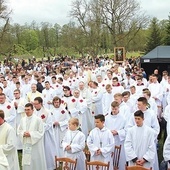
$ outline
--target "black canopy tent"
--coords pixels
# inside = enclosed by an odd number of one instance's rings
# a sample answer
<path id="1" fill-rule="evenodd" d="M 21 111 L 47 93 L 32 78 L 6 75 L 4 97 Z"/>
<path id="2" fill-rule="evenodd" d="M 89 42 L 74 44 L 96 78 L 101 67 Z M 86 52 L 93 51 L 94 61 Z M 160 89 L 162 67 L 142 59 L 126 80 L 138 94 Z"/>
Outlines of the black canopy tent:
<path id="1" fill-rule="evenodd" d="M 170 74 L 170 46 L 159 46 L 157 47 L 142 57 L 140 59 L 140 64 L 142 68 L 146 71 L 147 75 L 149 75 L 153 73 L 154 69 L 158 69 L 159 70 L 159 74 L 162 74 L 162 71 L 167 70 Z"/>

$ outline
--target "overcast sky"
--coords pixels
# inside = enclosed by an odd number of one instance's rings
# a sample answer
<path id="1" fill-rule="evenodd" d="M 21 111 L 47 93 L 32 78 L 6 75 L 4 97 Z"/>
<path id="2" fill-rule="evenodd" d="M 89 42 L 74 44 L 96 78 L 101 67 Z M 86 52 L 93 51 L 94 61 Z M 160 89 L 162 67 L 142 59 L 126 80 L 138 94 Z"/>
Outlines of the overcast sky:
<path id="1" fill-rule="evenodd" d="M 67 24 L 70 20 L 69 16 L 69 12 L 71 8 L 71 1 L 73 0 L 9 0 L 9 4 L 11 8 L 13 11 L 12 18 L 12 22 L 21 24 L 21 25 L 25 23 L 30 23 L 34 20 L 38 23 L 44 22 L 48 22 L 53 24 L 56 23 L 61 24 L 59 25 Z M 156 17 L 161 20 L 164 19 L 168 19 L 168 15 L 170 15 L 170 0 L 137 0 L 141 3 L 142 10 L 146 11 L 146 14 L 151 16 L 152 17 Z"/>

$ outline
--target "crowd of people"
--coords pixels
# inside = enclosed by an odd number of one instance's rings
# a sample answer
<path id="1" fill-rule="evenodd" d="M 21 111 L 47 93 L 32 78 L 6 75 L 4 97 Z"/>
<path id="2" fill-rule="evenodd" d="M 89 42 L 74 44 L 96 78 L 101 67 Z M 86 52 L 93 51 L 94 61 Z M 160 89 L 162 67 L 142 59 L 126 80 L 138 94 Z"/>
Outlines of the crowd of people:
<path id="1" fill-rule="evenodd" d="M 66 57 L 61 61 L 51 61 L 37 62 L 34 60 L 27 62 L 23 60 L 15 65 L 10 65 L 6 62 L 0 64 L 0 168 L 2 170 L 20 170 L 18 160 L 17 151 L 22 150 L 22 170 L 56 170 L 55 156 L 60 157 L 68 157 L 73 159 L 77 159 L 77 170 L 85 170 L 85 158 L 84 149 L 88 148 L 90 152 L 90 160 L 96 160 L 104 162 L 110 162 L 110 170 L 113 170 L 113 153 L 115 145 L 121 146 L 119 165 L 119 170 L 125 170 L 125 165 L 137 165 L 159 170 L 157 151 L 158 140 L 163 138 L 164 144 L 163 156 L 170 168 L 170 108 L 170 77 L 165 69 L 161 76 L 158 69 L 153 70 L 153 74 L 148 76 L 142 68 L 140 68 L 134 60 L 127 60 L 120 64 L 116 64 L 112 59 L 106 58 L 98 58 L 94 60 L 85 59 L 75 60 L 71 60 Z"/>

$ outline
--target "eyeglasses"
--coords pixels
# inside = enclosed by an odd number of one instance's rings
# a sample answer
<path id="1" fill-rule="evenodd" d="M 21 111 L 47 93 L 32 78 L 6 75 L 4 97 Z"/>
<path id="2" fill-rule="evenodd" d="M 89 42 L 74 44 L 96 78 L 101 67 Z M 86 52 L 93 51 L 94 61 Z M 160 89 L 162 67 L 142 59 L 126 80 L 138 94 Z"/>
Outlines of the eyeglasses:
<path id="1" fill-rule="evenodd" d="M 14 93 L 14 95 L 16 94 L 20 94 L 18 93 Z"/>

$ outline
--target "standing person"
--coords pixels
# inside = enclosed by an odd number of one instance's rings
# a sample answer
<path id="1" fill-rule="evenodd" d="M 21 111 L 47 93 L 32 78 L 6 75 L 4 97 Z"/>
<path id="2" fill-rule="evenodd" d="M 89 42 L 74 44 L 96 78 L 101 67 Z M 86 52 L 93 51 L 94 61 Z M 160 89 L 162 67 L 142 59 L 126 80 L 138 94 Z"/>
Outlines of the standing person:
<path id="1" fill-rule="evenodd" d="M 91 158 L 92 162 L 94 160 L 105 162 L 110 162 L 110 170 L 112 170 L 112 162 L 111 155 L 113 151 L 115 143 L 114 140 L 113 136 L 110 130 L 108 129 L 104 126 L 105 120 L 105 119 L 104 115 L 100 114 L 93 117 L 95 117 L 95 123 L 96 127 L 91 131 L 87 139 L 87 144 L 91 154 Z"/>
<path id="2" fill-rule="evenodd" d="M 79 120 L 76 118 L 71 118 L 69 121 L 69 129 L 66 134 L 63 140 L 62 144 L 64 152 L 64 156 L 73 159 L 77 159 L 77 166 L 76 170 L 80 170 L 85 169 L 85 156 L 83 150 L 85 147 L 85 136 L 82 132 L 78 130 L 79 126 Z"/>
<path id="3" fill-rule="evenodd" d="M 6 95 L 4 93 L 0 93 L 0 109 L 4 111 L 5 117 L 6 118 L 4 118 L 7 123 L 9 123 L 14 129 L 16 126 L 16 113 L 15 108 L 12 104 L 7 101 L 6 100 Z"/>
<path id="4" fill-rule="evenodd" d="M 21 118 L 25 116 L 25 112 L 24 110 L 26 102 L 25 99 L 26 98 L 22 98 L 20 92 L 20 91 L 21 90 L 17 89 L 15 90 L 14 91 L 14 99 L 11 104 L 15 107 L 16 115 L 16 129 L 17 129 L 20 123 L 21 119 Z M 17 150 L 21 150 L 22 148 L 22 144 L 18 135 L 17 136 Z"/>
<path id="5" fill-rule="evenodd" d="M 27 98 L 26 96 L 27 101 L 33 103 L 36 96 L 37 97 L 42 97 L 42 94 L 41 93 L 37 91 L 37 87 L 36 84 L 32 84 L 31 87 L 31 92 L 30 90 L 27 94 Z"/>
<path id="6" fill-rule="evenodd" d="M 54 98 L 55 94 L 54 88 L 53 90 L 50 86 L 50 85 L 49 81 L 45 81 L 45 87 L 42 92 L 43 102 L 45 108 L 50 109 L 52 105 L 52 99 Z"/>
<path id="7" fill-rule="evenodd" d="M 115 145 L 120 146 L 121 144 L 121 148 L 120 157 L 119 166 L 118 166 L 120 170 L 124 170 L 125 168 L 126 163 L 124 147 L 125 133 L 125 125 L 126 121 L 123 115 L 120 113 L 119 108 L 119 103 L 115 101 L 114 100 L 111 104 L 111 114 L 107 115 L 105 118 L 105 126 L 111 131 L 115 141 Z"/>
<path id="8" fill-rule="evenodd" d="M 160 129 L 156 113 L 154 113 L 154 111 L 148 108 L 148 102 L 146 98 L 144 97 L 140 97 L 137 102 L 138 109 L 142 111 L 144 114 L 144 121 L 145 125 L 149 126 L 150 127 L 154 130 L 155 138 L 154 143 L 155 141 L 155 147 L 156 149 L 157 137 L 159 133 Z M 129 121 L 127 125 L 127 128 L 131 127 L 135 125 L 135 120 L 134 116 L 131 116 L 131 118 L 129 118 Z M 157 152 L 155 155 L 154 166 L 154 170 L 158 170 L 158 163 Z"/>
<path id="9" fill-rule="evenodd" d="M 43 122 L 44 126 L 45 133 L 44 136 L 44 146 L 46 158 L 47 168 L 47 170 L 54 170 L 55 168 L 55 162 L 56 148 L 54 132 L 53 127 L 52 120 L 52 116 L 50 111 L 43 107 L 43 99 L 40 97 L 36 97 L 34 100 L 34 105 L 35 109 L 34 114 L 41 118 Z"/>
<path id="10" fill-rule="evenodd" d="M 47 170 L 46 165 L 45 153 L 44 148 L 44 142 L 43 138 L 44 134 L 44 128 L 43 121 L 33 113 L 34 111 L 33 106 L 30 102 L 25 105 L 25 109 L 26 117 L 22 118 L 18 129 L 18 133 L 23 144 L 22 164 L 23 170 Z"/>
<path id="11" fill-rule="evenodd" d="M 130 117 L 131 117 L 130 107 L 123 101 L 123 97 L 121 93 L 117 93 L 115 94 L 114 95 L 114 101 L 118 102 L 119 104 L 119 110 L 120 112 L 124 117 L 126 121 L 126 123 L 129 118 Z"/>
<path id="12" fill-rule="evenodd" d="M 120 83 L 117 77 L 113 77 L 112 82 L 112 90 L 114 93 L 114 94 L 118 93 L 122 93 L 124 90 L 124 88 Z"/>
<path id="13" fill-rule="evenodd" d="M 73 96 L 74 96 L 78 103 L 75 109 L 77 109 L 78 113 L 74 112 L 77 113 L 73 115 L 73 117 L 78 118 L 80 126 L 80 127 L 82 131 L 85 135 L 86 136 L 88 136 L 88 128 L 87 119 L 88 121 L 87 116 L 88 113 L 89 115 L 87 104 L 86 99 L 83 99 L 80 95 L 80 91 L 77 89 L 76 88 L 73 92 Z"/>
<path id="14" fill-rule="evenodd" d="M 148 126 L 152 128 L 153 128 L 153 129 L 155 133 L 155 141 L 157 137 L 157 136 L 159 133 L 160 129 L 156 113 L 154 113 L 154 111 L 146 107 L 148 107 L 148 102 L 146 98 L 144 97 L 140 97 L 139 99 L 138 97 L 137 103 L 138 109 L 142 111 L 144 114 L 144 123 Z M 133 115 L 129 118 L 129 120 L 127 126 L 127 128 L 133 127 L 135 124 L 135 119 Z"/>
<path id="15" fill-rule="evenodd" d="M 42 92 L 44 88 L 42 84 L 42 78 L 41 77 L 37 79 L 37 85 L 36 83 L 37 89 L 37 91 L 41 93 L 42 93 Z"/>
<path id="16" fill-rule="evenodd" d="M 111 107 L 110 107 L 113 100 L 113 96 L 114 96 L 112 89 L 112 86 L 109 84 L 107 84 L 106 87 L 106 93 L 103 94 L 102 102 L 103 104 L 103 114 L 106 115 L 110 114 L 111 110 Z"/>
<path id="17" fill-rule="evenodd" d="M 61 99 L 58 97 L 54 97 L 53 100 L 53 106 L 51 110 L 52 114 L 52 118 L 54 131 L 55 135 L 55 140 L 57 148 L 57 149 L 56 153 L 57 157 L 62 157 L 64 155 L 62 147 L 62 141 L 64 136 L 68 129 L 68 122 L 70 118 L 70 117 L 67 110 L 63 107 L 62 107 L 61 103 Z"/>
<path id="18" fill-rule="evenodd" d="M 91 112 L 93 116 L 95 115 L 102 114 L 103 110 L 103 106 L 102 101 L 103 94 L 102 90 L 98 87 L 98 83 L 97 82 L 93 82 L 92 84 L 93 92 L 92 90 L 91 103 Z"/>
<path id="19" fill-rule="evenodd" d="M 158 119 L 160 120 L 162 112 L 162 104 L 163 92 L 163 88 L 159 82 L 158 81 L 157 75 L 154 75 L 153 73 L 152 78 L 152 82 L 148 87 L 149 91 L 151 92 L 151 96 L 155 101 L 157 105 L 158 110 L 157 115 L 158 113 Z"/>
<path id="20" fill-rule="evenodd" d="M 142 166 L 148 168 L 152 167 L 153 169 L 153 165 L 155 157 L 156 151 L 155 144 L 154 139 L 155 141 L 155 133 L 153 129 L 144 124 L 144 113 L 140 110 L 139 110 L 134 113 L 134 116 L 136 125 L 132 127 L 132 128 L 128 130 L 124 145 L 125 149 L 126 159 L 128 162 L 128 164 L 129 166 L 136 165 Z"/>
<path id="21" fill-rule="evenodd" d="M 16 143 L 16 133 L 14 129 L 5 121 L 5 115 L 3 110 L 0 110 L 0 150 L 0 168 L 1 170 L 1 166 L 6 167 L 6 169 L 4 170 L 7 170 L 8 164 L 10 170 L 19 170 L 19 165 L 17 152 Z"/>

